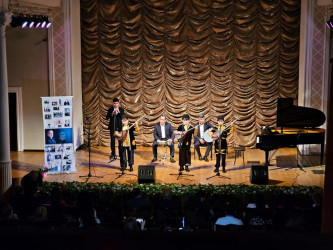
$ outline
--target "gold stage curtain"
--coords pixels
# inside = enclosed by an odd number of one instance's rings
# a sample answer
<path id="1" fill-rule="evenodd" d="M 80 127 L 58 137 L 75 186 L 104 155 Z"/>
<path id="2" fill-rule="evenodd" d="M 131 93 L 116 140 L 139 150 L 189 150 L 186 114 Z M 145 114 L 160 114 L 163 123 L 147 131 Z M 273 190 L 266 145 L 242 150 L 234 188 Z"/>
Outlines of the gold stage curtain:
<path id="1" fill-rule="evenodd" d="M 197 123 L 198 113 L 204 113 L 208 121 L 215 125 L 217 115 L 224 115 L 227 124 L 239 116 L 239 120 L 235 122 L 235 133 L 228 138 L 229 146 L 254 146 L 256 136 L 264 125 L 274 126 L 276 122 L 276 103 L 278 97 L 291 97 L 297 100 L 299 56 L 300 0 L 112 0 L 81 0 L 82 68 L 83 102 L 84 117 L 91 119 L 90 131 L 93 142 L 105 146 L 109 145 L 110 137 L 105 118 L 108 108 L 112 106 L 112 98 L 118 97 L 132 123 L 146 113 L 140 124 L 141 131 L 135 136 L 139 145 L 153 145 L 153 126 L 159 122 L 159 116 L 164 114 L 175 129 L 180 124 L 182 115 L 188 113 L 191 117 L 191 124 Z M 84 123 L 85 131 L 90 126 Z"/>

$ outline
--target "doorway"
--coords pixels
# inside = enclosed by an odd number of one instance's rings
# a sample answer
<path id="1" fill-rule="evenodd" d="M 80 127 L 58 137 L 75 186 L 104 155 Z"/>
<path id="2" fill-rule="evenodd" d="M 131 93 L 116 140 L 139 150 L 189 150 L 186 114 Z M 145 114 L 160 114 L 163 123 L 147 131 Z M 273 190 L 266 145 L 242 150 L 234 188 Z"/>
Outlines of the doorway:
<path id="1" fill-rule="evenodd" d="M 13 151 L 23 151 L 23 121 L 22 100 L 22 91 L 21 87 L 9 87 L 8 90 L 9 109 L 10 141 L 10 150 Z"/>

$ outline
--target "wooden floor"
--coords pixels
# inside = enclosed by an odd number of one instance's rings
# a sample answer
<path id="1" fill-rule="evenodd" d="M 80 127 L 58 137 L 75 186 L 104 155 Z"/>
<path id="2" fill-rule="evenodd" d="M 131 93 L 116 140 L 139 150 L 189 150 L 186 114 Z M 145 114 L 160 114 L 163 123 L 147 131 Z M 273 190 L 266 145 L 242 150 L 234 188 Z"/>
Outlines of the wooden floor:
<path id="1" fill-rule="evenodd" d="M 218 178 L 213 171 L 215 163 L 215 155 L 209 162 L 194 160 L 192 150 L 192 163 L 189 174 L 193 174 L 195 176 L 180 176 L 178 180 L 178 149 L 175 149 L 175 157 L 176 163 L 170 163 L 169 158 L 169 149 L 167 158 L 164 163 L 161 159 L 165 152 L 165 147 L 158 148 L 158 161 L 154 163 L 150 162 L 152 158 L 152 148 L 148 147 L 139 147 L 135 152 L 135 163 L 133 172 L 125 172 L 129 174 L 137 174 L 138 165 L 156 165 L 156 182 L 162 183 L 197 184 L 212 184 L 216 185 L 227 184 L 241 184 L 252 185 L 249 180 L 251 165 L 259 165 L 264 163 L 264 151 L 257 149 L 246 149 L 244 153 L 244 163 L 242 157 L 237 157 L 234 166 L 234 150 L 230 148 L 227 157 L 227 173 L 222 173 Z M 299 156 L 299 162 L 300 168 L 296 166 L 296 149 L 286 148 L 281 148 L 271 157 L 269 169 L 269 185 L 282 185 L 286 186 L 299 185 L 304 185 L 309 186 L 314 185 L 323 187 L 325 170 L 325 166 L 320 164 L 320 156 Z M 77 172 L 68 174 L 50 174 L 43 180 L 47 181 L 64 182 L 68 181 L 93 182 L 109 182 L 132 183 L 137 182 L 137 176 L 129 175 L 126 174 L 120 177 L 115 172 L 119 172 L 120 166 L 119 160 L 109 163 L 110 148 L 106 147 L 93 147 L 91 150 L 91 172 L 93 176 L 102 176 L 103 178 L 92 177 L 88 179 L 79 177 L 88 175 L 89 163 L 89 156 L 88 149 L 84 149 L 76 151 L 76 166 Z M 11 152 L 12 166 L 12 177 L 19 183 L 20 179 L 27 173 L 32 170 L 37 170 L 44 162 L 44 152 Z"/>

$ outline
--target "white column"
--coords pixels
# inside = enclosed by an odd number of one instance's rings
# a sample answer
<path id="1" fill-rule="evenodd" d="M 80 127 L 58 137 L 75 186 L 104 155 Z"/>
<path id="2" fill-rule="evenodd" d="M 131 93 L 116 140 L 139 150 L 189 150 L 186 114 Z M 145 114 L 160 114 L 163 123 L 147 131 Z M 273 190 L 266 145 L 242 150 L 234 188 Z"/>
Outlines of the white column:
<path id="1" fill-rule="evenodd" d="M 12 183 L 11 169 L 10 146 L 9 121 L 9 115 L 8 92 L 8 86 L 7 67 L 6 48 L 6 44 L 5 31 L 6 27 L 11 21 L 11 17 L 12 13 L 8 12 L 0 12 L 0 114 L 1 118 L 0 129 L 0 194 L 2 194 L 8 190 Z"/>
<path id="2" fill-rule="evenodd" d="M 81 42 L 80 19 L 80 0 L 63 0 L 64 14 L 65 40 L 65 46 L 66 55 L 65 59 L 66 65 L 66 95 L 73 96 L 73 122 L 74 148 L 76 149 L 83 144 L 83 126 L 82 119 L 83 121 L 82 104 L 82 95 L 81 62 Z"/>

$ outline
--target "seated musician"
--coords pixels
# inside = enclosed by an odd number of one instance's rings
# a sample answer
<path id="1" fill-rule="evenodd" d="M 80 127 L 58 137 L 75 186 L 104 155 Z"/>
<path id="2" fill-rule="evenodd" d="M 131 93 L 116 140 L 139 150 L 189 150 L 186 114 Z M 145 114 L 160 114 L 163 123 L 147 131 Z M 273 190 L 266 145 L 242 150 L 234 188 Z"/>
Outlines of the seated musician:
<path id="1" fill-rule="evenodd" d="M 175 135 L 179 137 L 178 141 L 179 153 L 179 164 L 180 168 L 179 171 L 183 171 L 185 166 L 185 170 L 188 172 L 190 171 L 188 167 L 191 165 L 191 150 L 190 152 L 191 147 L 192 135 L 194 131 L 190 125 L 189 126 L 190 117 L 187 113 L 182 116 L 182 120 L 183 124 L 178 127 L 177 131 L 174 132 Z"/>
<path id="2" fill-rule="evenodd" d="M 200 160 L 204 159 L 207 163 L 208 161 L 208 156 L 212 148 L 212 142 L 206 142 L 204 139 L 204 132 L 210 128 L 214 127 L 208 122 L 205 122 L 205 119 L 203 114 L 201 113 L 199 114 L 198 123 L 195 124 L 195 126 L 198 126 L 195 131 L 194 134 L 194 144 L 195 150 L 196 150 Z M 202 158 L 200 150 L 200 146 L 207 146 L 206 152 L 205 153 L 204 158 Z"/>
<path id="3" fill-rule="evenodd" d="M 226 164 L 227 144 L 227 137 L 228 133 L 233 133 L 234 129 L 234 127 L 227 127 L 227 129 L 224 125 L 224 118 L 223 116 L 219 116 L 217 117 L 218 123 L 218 125 L 212 129 L 211 130 L 210 135 L 215 141 L 215 145 L 216 163 L 214 172 L 218 173 L 219 172 L 219 168 L 221 164 L 221 158 L 222 160 L 222 170 L 225 174 L 226 170 L 225 168 Z"/>
<path id="4" fill-rule="evenodd" d="M 154 134 L 153 151 L 153 155 L 154 157 L 151 162 L 153 162 L 157 161 L 157 147 L 160 145 L 168 145 L 170 148 L 170 160 L 173 164 L 175 162 L 174 157 L 174 144 L 173 140 L 174 138 L 174 130 L 170 123 L 166 122 L 166 116 L 161 114 L 160 118 L 160 122 L 154 126 Z"/>
<path id="5" fill-rule="evenodd" d="M 127 165 L 127 161 L 128 161 L 129 167 L 129 171 L 133 171 L 134 159 L 134 150 L 136 149 L 136 145 L 135 140 L 134 131 L 139 131 L 139 128 L 136 122 L 131 128 L 129 125 L 128 115 L 123 114 L 121 118 L 122 118 L 122 130 L 121 132 L 115 131 L 115 135 L 118 140 L 119 140 L 120 144 L 119 150 L 121 170 L 123 171 L 126 169 Z"/>

